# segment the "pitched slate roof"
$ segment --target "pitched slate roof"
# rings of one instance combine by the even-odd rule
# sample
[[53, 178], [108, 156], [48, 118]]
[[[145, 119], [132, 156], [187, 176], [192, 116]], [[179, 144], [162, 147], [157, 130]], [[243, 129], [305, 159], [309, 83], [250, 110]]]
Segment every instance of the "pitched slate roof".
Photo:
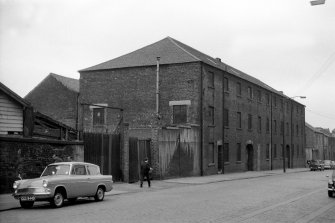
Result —
[[166, 37], [166, 38], [137, 50], [127, 54], [105, 62], [79, 71], [80, 72], [93, 71], [113, 69], [122, 68], [132, 67], [147, 66], [152, 66], [156, 65], [157, 61], [157, 57], [160, 57], [160, 64], [174, 64], [179, 63], [198, 62], [202, 62], [217, 68], [221, 70], [226, 71], [233, 75], [262, 87], [268, 90], [284, 96], [283, 93], [272, 88], [266, 84], [257, 79], [222, 62], [191, 47], [170, 37]]
[[77, 79], [70, 78], [59, 75], [52, 73], [51, 73], [48, 75], [53, 77], [62, 84], [69, 89], [78, 93], [79, 93], [79, 80]]

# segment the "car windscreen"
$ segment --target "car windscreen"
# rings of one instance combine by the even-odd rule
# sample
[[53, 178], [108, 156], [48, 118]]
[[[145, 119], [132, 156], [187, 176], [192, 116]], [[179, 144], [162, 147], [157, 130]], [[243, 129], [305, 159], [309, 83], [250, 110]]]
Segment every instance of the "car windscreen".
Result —
[[45, 176], [58, 175], [69, 175], [70, 167], [70, 165], [66, 164], [63, 164], [59, 165], [50, 165], [46, 167], [41, 176]]

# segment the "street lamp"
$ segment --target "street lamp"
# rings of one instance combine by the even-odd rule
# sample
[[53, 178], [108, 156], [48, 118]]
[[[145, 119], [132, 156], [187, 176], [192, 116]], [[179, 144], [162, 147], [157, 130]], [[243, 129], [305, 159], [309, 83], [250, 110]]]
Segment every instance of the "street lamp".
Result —
[[[283, 149], [282, 153], [283, 155], [283, 171], [285, 174], [286, 170], [286, 156], [285, 152], [286, 148], [285, 144], [285, 112], [287, 111], [283, 111]], [[293, 120], [292, 115], [293, 117], [293, 99], [295, 98], [306, 99], [306, 96], [294, 96], [292, 97], [288, 97], [288, 98], [291, 102], [291, 109], [290, 113], [291, 119], [291, 136], [290, 138], [291, 144], [292, 146], [292, 141], [293, 135], [292, 137], [293, 131], [292, 124]]]
[[311, 6], [320, 5], [325, 4], [325, 0], [313, 0], [315, 1], [310, 1]]

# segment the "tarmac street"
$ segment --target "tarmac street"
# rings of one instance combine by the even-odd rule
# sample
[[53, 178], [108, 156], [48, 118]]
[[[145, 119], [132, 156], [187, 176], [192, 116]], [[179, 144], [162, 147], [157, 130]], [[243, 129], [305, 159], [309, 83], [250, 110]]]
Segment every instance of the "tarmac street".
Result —
[[116, 183], [113, 192], [107, 193], [104, 202], [96, 202], [86, 199], [80, 200], [75, 204], [66, 204], [63, 208], [53, 209], [46, 203], [37, 204], [31, 209], [21, 209], [17, 201], [13, 199], [12, 206], [16, 203], [16, 207], [4, 208], [5, 195], [0, 195], [1, 202], [0, 222], [47, 222], [85, 222], [335, 222], [335, 198], [328, 198], [327, 191], [327, 175], [331, 171], [317, 172], [312, 172], [305, 169], [289, 169], [284, 173], [280, 170], [217, 175], [202, 177], [179, 178], [161, 181], [153, 181], [152, 187], [148, 188], [146, 183], [142, 189], [136, 184]]

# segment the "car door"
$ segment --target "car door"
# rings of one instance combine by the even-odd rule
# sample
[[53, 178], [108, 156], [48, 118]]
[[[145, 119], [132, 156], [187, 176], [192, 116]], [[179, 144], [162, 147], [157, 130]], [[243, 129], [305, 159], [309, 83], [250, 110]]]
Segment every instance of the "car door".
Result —
[[86, 166], [83, 164], [75, 164], [72, 169], [71, 173], [72, 179], [72, 189], [71, 191], [73, 195], [73, 197], [87, 196], [90, 195], [90, 178], [87, 172]]
[[86, 167], [88, 171], [89, 177], [89, 192], [91, 195], [95, 195], [97, 190], [97, 188], [101, 180], [99, 169], [99, 167], [94, 165], [87, 165]]

